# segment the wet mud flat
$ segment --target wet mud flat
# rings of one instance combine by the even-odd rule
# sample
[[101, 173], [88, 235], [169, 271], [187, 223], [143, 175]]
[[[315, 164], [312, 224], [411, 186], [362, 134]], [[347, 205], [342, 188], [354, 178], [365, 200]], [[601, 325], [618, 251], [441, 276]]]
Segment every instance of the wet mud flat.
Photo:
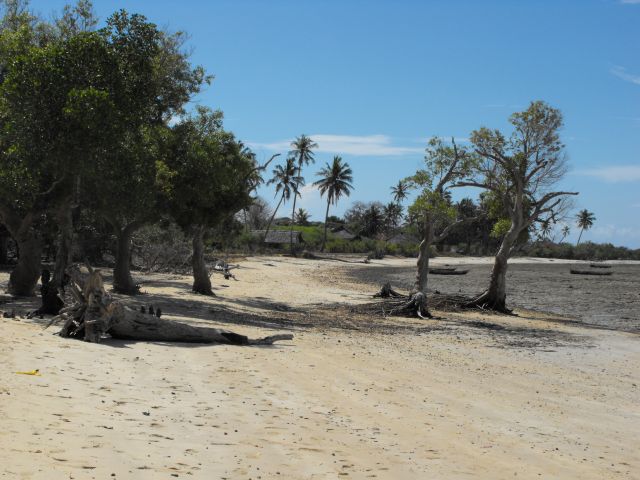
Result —
[[[509, 306], [553, 313], [568, 317], [584, 324], [624, 331], [640, 333], [640, 264], [613, 264], [611, 276], [600, 276], [574, 275], [570, 273], [571, 264], [537, 263], [518, 263], [509, 265], [507, 276], [507, 292]], [[429, 290], [447, 294], [458, 294], [473, 295], [482, 291], [487, 285], [492, 265], [460, 264], [456, 268], [470, 271], [465, 275], [429, 275]], [[377, 266], [352, 267], [344, 273], [354, 280], [371, 285], [372, 294], [384, 283], [389, 281], [395, 287], [408, 290], [412, 287], [415, 275], [415, 267]]]

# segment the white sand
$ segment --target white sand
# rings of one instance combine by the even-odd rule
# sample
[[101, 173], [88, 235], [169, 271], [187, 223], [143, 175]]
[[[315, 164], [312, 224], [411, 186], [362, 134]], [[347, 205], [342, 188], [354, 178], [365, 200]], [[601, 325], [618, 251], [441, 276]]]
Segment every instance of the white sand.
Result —
[[[640, 343], [637, 335], [558, 324], [526, 314], [519, 318], [490, 316], [481, 319], [509, 326], [530, 326], [570, 335], [571, 341], [541, 349], [507, 347], [483, 331], [449, 323], [448, 329], [396, 335], [316, 328], [296, 330], [294, 340], [273, 348], [173, 345], [115, 342], [97, 345], [62, 339], [32, 321], [0, 319], [0, 478], [33, 479], [85, 478], [158, 479], [179, 477], [201, 479], [340, 478], [431, 479], [573, 478], [590, 479], [638, 478], [640, 467]], [[190, 294], [188, 278], [172, 278], [173, 285], [160, 287], [166, 276], [147, 276], [146, 296], [133, 300], [160, 303], [171, 319], [205, 318], [209, 309], [221, 305], [237, 310], [262, 311], [255, 298], [301, 306], [322, 302], [367, 301], [366, 288], [333, 276], [334, 267], [350, 268], [344, 263], [276, 258], [250, 258], [237, 271], [239, 282], [225, 282], [216, 300]], [[223, 325], [239, 333], [260, 337], [274, 331], [234, 325]], [[414, 322], [398, 319], [399, 324], [438, 326], [438, 322]], [[37, 369], [43, 376], [16, 375], [14, 371]], [[447, 316], [459, 321], [470, 320], [472, 315]]]

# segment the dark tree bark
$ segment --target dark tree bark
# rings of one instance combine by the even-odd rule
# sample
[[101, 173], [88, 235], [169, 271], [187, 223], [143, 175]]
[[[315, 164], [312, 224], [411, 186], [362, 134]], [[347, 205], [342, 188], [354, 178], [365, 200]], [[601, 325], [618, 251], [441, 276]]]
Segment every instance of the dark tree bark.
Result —
[[194, 229], [192, 245], [193, 245], [192, 264], [194, 281], [193, 283], [192, 290], [197, 293], [211, 296], [213, 293], [210, 278], [206, 266], [204, 255], [204, 241], [205, 227], [199, 226]]
[[73, 225], [71, 199], [64, 200], [59, 208], [56, 215], [59, 231], [53, 278], [51, 282], [51, 287], [61, 290], [64, 286], [65, 270], [71, 261], [72, 249]]
[[1, 225], [0, 228], [0, 265], [6, 265], [8, 262], [8, 248], [9, 236], [8, 231], [7, 233]]
[[141, 225], [137, 222], [133, 222], [121, 229], [116, 229], [117, 239], [117, 248], [114, 272], [113, 277], [113, 288], [115, 292], [132, 295], [139, 293], [139, 288], [134, 282], [131, 275], [131, 238], [136, 229]]
[[42, 240], [34, 226], [34, 213], [29, 213], [23, 217], [8, 209], [0, 208], [0, 216], [4, 224], [16, 243], [18, 251], [18, 262], [10, 274], [8, 285], [8, 294], [19, 296], [35, 296], [35, 290], [40, 273], [42, 250]]
[[15, 238], [19, 251], [19, 255], [17, 264], [10, 274], [8, 285], [8, 293], [17, 296], [35, 296], [37, 281], [40, 276], [42, 248], [42, 243], [40, 237], [30, 228]]

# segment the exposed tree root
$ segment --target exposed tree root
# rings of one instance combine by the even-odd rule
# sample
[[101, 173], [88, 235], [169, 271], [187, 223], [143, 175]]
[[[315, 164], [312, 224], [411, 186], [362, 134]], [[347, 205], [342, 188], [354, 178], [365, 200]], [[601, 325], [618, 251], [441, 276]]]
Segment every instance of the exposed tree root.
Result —
[[375, 298], [388, 298], [392, 297], [396, 298], [405, 296], [394, 290], [389, 282], [388, 282], [382, 285], [380, 289], [377, 293], [372, 296]]
[[506, 308], [506, 303], [504, 298], [501, 299], [491, 295], [489, 291], [486, 291], [474, 299], [465, 303], [463, 308], [479, 308], [479, 309], [492, 311], [497, 313], [512, 314], [513, 310]]
[[409, 316], [417, 316], [422, 319], [433, 318], [427, 307], [426, 296], [421, 292], [416, 292], [409, 297], [408, 301], [389, 311], [390, 316], [391, 315], [403, 314]]

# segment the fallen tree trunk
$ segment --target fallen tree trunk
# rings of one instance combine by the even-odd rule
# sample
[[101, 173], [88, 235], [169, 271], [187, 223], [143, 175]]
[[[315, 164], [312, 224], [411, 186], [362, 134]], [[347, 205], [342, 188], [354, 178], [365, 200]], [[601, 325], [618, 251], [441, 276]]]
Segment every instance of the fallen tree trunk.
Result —
[[275, 335], [257, 339], [250, 339], [243, 335], [221, 329], [195, 326], [163, 319], [131, 309], [112, 299], [104, 289], [100, 272], [89, 267], [89, 276], [84, 279], [78, 268], [72, 269], [70, 288], [75, 301], [73, 305], [63, 309], [58, 317], [53, 318], [52, 323], [58, 320], [64, 320], [64, 325], [59, 333], [61, 337], [82, 339], [89, 342], [98, 343], [107, 335], [113, 338], [120, 339], [148, 341], [202, 343], [219, 343], [237, 345], [268, 345], [280, 340], [290, 340], [294, 336], [290, 334]]

